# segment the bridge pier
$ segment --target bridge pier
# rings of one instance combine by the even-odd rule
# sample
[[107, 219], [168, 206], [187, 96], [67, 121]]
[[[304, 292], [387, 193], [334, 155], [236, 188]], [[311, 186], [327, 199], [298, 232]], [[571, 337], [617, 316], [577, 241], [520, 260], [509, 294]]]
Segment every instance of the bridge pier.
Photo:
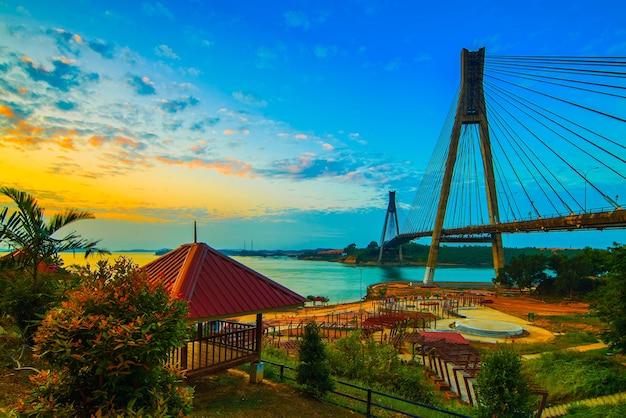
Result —
[[425, 272], [423, 283], [426, 286], [433, 286], [434, 282], [434, 276], [435, 268], [433, 267], [427, 266]]

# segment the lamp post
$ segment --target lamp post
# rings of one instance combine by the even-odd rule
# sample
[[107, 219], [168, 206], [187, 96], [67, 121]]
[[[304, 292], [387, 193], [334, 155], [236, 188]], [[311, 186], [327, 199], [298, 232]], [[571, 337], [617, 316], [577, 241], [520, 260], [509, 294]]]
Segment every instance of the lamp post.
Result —
[[584, 212], [587, 213], [587, 176], [591, 171], [600, 168], [598, 167], [597, 166], [590, 169], [583, 173], [584, 183]]

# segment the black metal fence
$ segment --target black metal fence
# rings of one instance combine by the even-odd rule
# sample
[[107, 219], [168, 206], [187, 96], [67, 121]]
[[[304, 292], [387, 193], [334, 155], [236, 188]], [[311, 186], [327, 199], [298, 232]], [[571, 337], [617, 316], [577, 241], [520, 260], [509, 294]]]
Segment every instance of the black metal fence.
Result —
[[[345, 382], [335, 380], [336, 386], [345, 390], [336, 389], [330, 392], [332, 394], [342, 398], [350, 399], [357, 405], [362, 405], [362, 409], [331, 401], [330, 402], [366, 415], [368, 417], [373, 417], [377, 416], [375, 412], [387, 411], [409, 417], [421, 418], [425, 415], [417, 415], [421, 410], [429, 417], [451, 417], [449, 416], [469, 418], [468, 416], [452, 411], [398, 397], [371, 389]], [[287, 380], [292, 381], [296, 380], [295, 375], [296, 369], [286, 365], [264, 360], [263, 363], [278, 368], [279, 376], [281, 382]], [[409, 408], [412, 412], [408, 412]]]

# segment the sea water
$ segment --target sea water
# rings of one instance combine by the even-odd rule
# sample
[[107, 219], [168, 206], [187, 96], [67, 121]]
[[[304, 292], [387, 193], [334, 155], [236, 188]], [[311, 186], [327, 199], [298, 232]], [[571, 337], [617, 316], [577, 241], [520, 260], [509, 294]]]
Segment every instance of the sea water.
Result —
[[[303, 296], [325, 296], [333, 303], [356, 301], [366, 295], [367, 286], [378, 283], [403, 281], [420, 284], [424, 278], [425, 266], [375, 266], [353, 265], [333, 262], [300, 260], [289, 257], [260, 257], [234, 256], [232, 258]], [[491, 283], [494, 273], [493, 268], [437, 267], [435, 274], [435, 282], [476, 282]], [[152, 252], [114, 252], [106, 259], [114, 259], [120, 256], [128, 257], [141, 266], [157, 258]], [[81, 254], [61, 253], [66, 266], [74, 264], [85, 265], [87, 262]], [[99, 259], [95, 257], [88, 260], [92, 265]]]

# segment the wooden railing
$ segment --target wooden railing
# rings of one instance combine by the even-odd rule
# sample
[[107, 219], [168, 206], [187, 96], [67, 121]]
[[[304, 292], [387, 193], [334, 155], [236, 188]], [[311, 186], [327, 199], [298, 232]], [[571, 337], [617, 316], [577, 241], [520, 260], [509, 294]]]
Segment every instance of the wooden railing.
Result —
[[186, 370], [188, 376], [234, 367], [240, 364], [258, 360], [259, 356], [256, 334], [256, 326], [227, 321], [213, 321], [206, 323], [196, 324], [197, 330], [196, 337], [190, 341], [184, 346], [172, 351], [170, 355], [170, 363], [178, 365], [181, 369]]

